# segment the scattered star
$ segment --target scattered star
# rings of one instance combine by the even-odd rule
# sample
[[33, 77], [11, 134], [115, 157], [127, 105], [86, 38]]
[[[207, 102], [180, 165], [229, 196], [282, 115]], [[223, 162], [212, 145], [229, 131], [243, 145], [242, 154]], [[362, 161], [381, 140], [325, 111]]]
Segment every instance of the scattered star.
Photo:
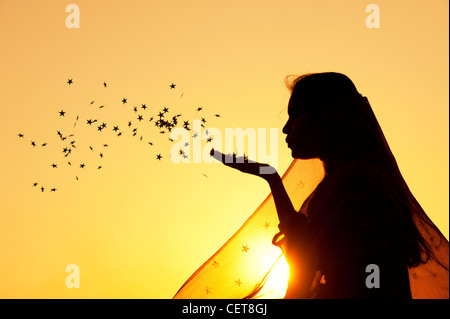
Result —
[[216, 117], [220, 117], [220, 114], [215, 114]]
[[83, 162], [81, 165], [80, 163], [80, 168], [84, 168], [85, 166], [85, 164]]
[[137, 119], [140, 121], [144, 120], [143, 119], [143, 116], [141, 115], [139, 115]]
[[145, 110], [147, 108], [146, 104], [142, 104], [141, 107], [141, 108]]
[[44, 192], [44, 187], [42, 185], [41, 190], [41, 192]]
[[161, 154], [158, 154], [156, 157], [157, 160], [161, 160], [162, 156]]
[[54, 164], [50, 165], [53, 167], [51, 168], [57, 168], [57, 164], [52, 163]]
[[176, 85], [172, 83], [170, 86], [171, 89], [175, 89], [175, 87]]
[[107, 83], [105, 82], [103, 82], [103, 86], [106, 88], [107, 87]]
[[119, 128], [118, 126], [114, 126], [113, 131], [116, 132], [120, 129]]
[[67, 112], [65, 112], [62, 110], [59, 112], [60, 116], [65, 116], [65, 113]]
[[164, 107], [163, 110], [164, 113], [166, 113], [170, 110], [166, 107]]
[[263, 226], [264, 227], [267, 229], [269, 226], [270, 228], [270, 223], [266, 222], [265, 223]]
[[31, 144], [34, 148], [36, 145], [37, 144], [33, 141], [32, 140]]
[[235, 281], [236, 285], [240, 287], [242, 283], [240, 280], [241, 279], [239, 279]]
[[198, 107], [197, 109], [197, 113], [198, 112], [202, 110], [202, 107]]
[[127, 99], [125, 98], [123, 98], [122, 101], [123, 104], [127, 103]]
[[19, 138], [23, 138], [24, 136], [24, 135], [20, 133], [18, 134]]
[[35, 187], [39, 184], [36, 182], [34, 184], [33, 182], [33, 187]]
[[73, 84], [73, 79], [68, 79], [67, 83], [70, 85]]
[[242, 252], [248, 252], [249, 248], [250, 249], [248, 246], [249, 245], [242, 246], [243, 248], [242, 247]]
[[56, 192], [57, 189], [55, 188], [51, 188], [51, 192]]

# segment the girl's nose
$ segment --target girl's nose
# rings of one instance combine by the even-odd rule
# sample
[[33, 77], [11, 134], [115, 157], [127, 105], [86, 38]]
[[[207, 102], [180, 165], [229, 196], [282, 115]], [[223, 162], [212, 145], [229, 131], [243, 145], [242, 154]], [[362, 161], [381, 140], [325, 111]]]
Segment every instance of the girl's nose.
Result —
[[284, 134], [288, 134], [290, 129], [290, 121], [289, 119], [283, 128], [282, 131]]

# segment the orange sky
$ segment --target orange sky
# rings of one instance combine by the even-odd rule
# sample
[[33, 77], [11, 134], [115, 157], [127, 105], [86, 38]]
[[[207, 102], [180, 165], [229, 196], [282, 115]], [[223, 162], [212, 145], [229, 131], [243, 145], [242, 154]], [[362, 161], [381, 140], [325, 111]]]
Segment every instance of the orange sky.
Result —
[[[171, 298], [187, 278], [233, 234], [268, 194], [268, 185], [258, 178], [242, 174], [217, 164], [174, 164], [169, 159], [170, 141], [152, 128], [139, 131], [145, 138], [142, 142], [130, 136], [125, 126], [128, 120], [138, 121], [130, 107], [147, 104], [146, 119], [166, 106], [172, 115], [182, 112], [184, 121], [206, 117], [208, 126], [219, 128], [278, 128], [278, 170], [282, 175], [292, 160], [281, 130], [288, 116], [284, 110], [290, 95], [283, 82], [285, 75], [328, 71], [343, 72], [352, 79], [361, 93], [368, 97], [407, 183], [421, 205], [448, 239], [449, 185], [448, 1], [375, 1], [380, 9], [380, 29], [368, 29], [365, 24], [365, 1], [242, 0], [142, 1], [34, 1], [24, 2], [1, 0], [0, 5], [0, 84], [2, 101], [0, 123], [1, 142], [0, 293], [0, 298]], [[71, 168], [61, 154], [62, 144], [56, 133], [75, 132], [78, 148]], [[80, 7], [80, 29], [67, 29], [65, 8], [72, 2]], [[67, 289], [65, 267], [76, 263], [80, 268], [80, 289]], [[108, 121], [108, 132], [99, 133], [85, 124], [89, 117]], [[111, 131], [112, 125], [119, 125], [127, 134], [118, 138]], [[31, 185], [35, 182], [46, 186], [44, 194]], [[160, 162], [154, 158], [159, 152], [164, 156]], [[75, 81], [70, 87], [66, 82], [70, 77]], [[29, 144], [33, 139], [39, 144], [34, 148]], [[129, 99], [126, 106], [121, 103], [123, 97]], [[57, 161], [57, 170], [49, 166]], [[74, 127], [76, 115], [81, 119]], [[78, 168], [83, 161], [87, 169]], [[147, 143], [154, 140], [154, 149]], [[204, 108], [197, 114], [196, 107]]]

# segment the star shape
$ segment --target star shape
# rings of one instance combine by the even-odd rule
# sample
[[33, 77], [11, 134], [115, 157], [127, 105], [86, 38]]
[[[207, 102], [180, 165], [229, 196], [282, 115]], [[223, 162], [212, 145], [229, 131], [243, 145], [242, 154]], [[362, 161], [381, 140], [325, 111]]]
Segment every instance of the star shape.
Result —
[[68, 79], [67, 83], [70, 85], [73, 84], [73, 79]]
[[106, 88], [107, 87], [107, 83], [105, 82], [103, 82], [103, 86]]
[[21, 133], [20, 133], [17, 135], [21, 138], [23, 138], [25, 136]]
[[143, 119], [143, 116], [141, 115], [139, 115], [137, 119], [140, 121], [144, 120]]
[[145, 110], [147, 108], [146, 104], [142, 104], [141, 107], [141, 108]]
[[62, 110], [59, 112], [60, 116], [65, 116], [65, 113], [67, 112], [65, 112]]
[[249, 245], [243, 245], [242, 248], [243, 246], [242, 251], [243, 252], [248, 252], [249, 249], [251, 249], [247, 246]]
[[270, 227], [270, 223], [266, 222], [265, 223], [263, 226], [263, 227], [267, 228], [266, 229]]
[[53, 163], [51, 166], [53, 167], [51, 168], [57, 168], [57, 164]]
[[84, 168], [85, 166], [85, 164], [83, 162], [81, 165], [80, 163], [80, 168]]
[[240, 287], [242, 283], [240, 280], [241, 279], [239, 279], [235, 281], [235, 284]]
[[172, 83], [170, 86], [171, 89], [175, 89], [175, 87], [176, 85]]
[[163, 155], [159, 154], [156, 156], [157, 160], [161, 160], [162, 156]]
[[127, 103], [127, 99], [125, 98], [123, 98], [122, 101], [123, 104]]

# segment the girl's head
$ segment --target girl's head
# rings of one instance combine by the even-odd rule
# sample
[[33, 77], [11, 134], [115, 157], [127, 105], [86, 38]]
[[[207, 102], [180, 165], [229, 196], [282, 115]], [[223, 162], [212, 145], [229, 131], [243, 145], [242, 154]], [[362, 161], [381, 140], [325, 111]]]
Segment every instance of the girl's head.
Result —
[[340, 73], [329, 72], [323, 73], [305, 74], [295, 78], [291, 83], [286, 77], [287, 84], [291, 92], [288, 108], [289, 118], [282, 131], [287, 135], [286, 140], [294, 158], [306, 159], [311, 158], [321, 158], [328, 166], [336, 163], [357, 158], [364, 155], [371, 149], [367, 146], [371, 143], [369, 130], [374, 127], [364, 127], [367, 110], [364, 99], [358, 92], [352, 81], [346, 76]]

